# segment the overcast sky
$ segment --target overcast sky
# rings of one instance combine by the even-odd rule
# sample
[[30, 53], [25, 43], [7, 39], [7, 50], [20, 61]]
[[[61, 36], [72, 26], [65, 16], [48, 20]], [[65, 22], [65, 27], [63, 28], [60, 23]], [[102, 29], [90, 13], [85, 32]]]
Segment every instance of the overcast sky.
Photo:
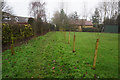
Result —
[[[42, 0], [42, 2], [45, 1], [46, 3], [46, 10], [47, 18], [49, 18], [53, 17], [54, 12], [58, 10], [60, 10], [61, 6], [61, 2], [63, 1], [64, 3], [64, 7], [63, 7], [66, 13], [68, 14], [73, 12], [76, 11], [78, 12], [78, 15], [82, 16], [84, 12], [84, 11], [89, 14], [88, 17], [92, 14], [95, 8], [100, 0]], [[13, 13], [18, 16], [30, 17], [29, 16], [29, 9], [28, 11], [29, 3], [34, 0], [5, 0], [9, 6], [11, 6], [13, 9]], [[84, 7], [84, 3], [86, 7], [86, 10], [84, 10], [83, 5]]]

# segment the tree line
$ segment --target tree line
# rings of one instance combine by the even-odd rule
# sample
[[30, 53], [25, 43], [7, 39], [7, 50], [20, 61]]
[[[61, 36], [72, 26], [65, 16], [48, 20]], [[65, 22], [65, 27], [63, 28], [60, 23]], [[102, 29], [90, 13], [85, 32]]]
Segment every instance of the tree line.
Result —
[[[65, 13], [64, 9], [62, 9], [59, 11], [57, 11], [53, 14], [52, 23], [48, 23], [46, 16], [45, 8], [46, 4], [45, 2], [40, 1], [36, 1], [32, 0], [34, 1], [30, 2], [29, 7], [29, 13], [31, 17], [30, 19], [29, 17], [28, 23], [32, 25], [33, 27], [34, 34], [46, 32], [51, 29], [54, 30], [52, 29], [61, 30], [74, 30], [73, 26], [77, 26], [76, 23], [76, 22], [81, 19], [79, 18], [80, 16], [76, 11], [71, 13], [72, 14], [67, 15], [67, 13]], [[96, 7], [94, 12], [91, 16], [91, 18], [90, 18], [94, 26], [94, 27], [98, 27], [103, 24], [110, 24], [110, 25], [112, 24], [117, 25], [119, 22], [119, 16], [120, 14], [118, 12], [118, 1], [114, 0], [103, 0], [103, 2], [99, 2], [98, 6]], [[1, 6], [3, 12], [4, 11], [9, 12], [12, 11], [11, 8], [12, 7], [9, 7], [4, 1]], [[81, 26], [84, 26], [84, 22], [83, 21]], [[85, 6], [84, 4], [84, 10], [87, 10]], [[87, 12], [85, 11], [83, 12], [87, 15]], [[84, 14], [83, 18], [85, 16]], [[87, 16], [86, 17], [87, 20]], [[56, 29], [55, 27], [56, 25]]]

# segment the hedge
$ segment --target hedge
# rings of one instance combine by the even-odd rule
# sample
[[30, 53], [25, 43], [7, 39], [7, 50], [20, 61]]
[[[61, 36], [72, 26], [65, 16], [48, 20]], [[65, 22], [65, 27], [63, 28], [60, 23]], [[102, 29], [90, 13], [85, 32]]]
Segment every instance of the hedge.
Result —
[[33, 34], [32, 28], [30, 24], [7, 24], [3, 23], [2, 26], [2, 44], [7, 44], [5, 43], [11, 42], [11, 36], [13, 35], [14, 40], [22, 39], [32, 36]]
[[100, 30], [96, 28], [82, 28], [82, 31], [85, 32], [100, 32]]

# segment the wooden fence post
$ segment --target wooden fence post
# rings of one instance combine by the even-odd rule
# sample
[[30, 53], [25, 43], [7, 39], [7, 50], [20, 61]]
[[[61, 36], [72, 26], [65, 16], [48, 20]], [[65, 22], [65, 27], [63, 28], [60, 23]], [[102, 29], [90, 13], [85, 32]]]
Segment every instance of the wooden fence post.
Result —
[[64, 37], [66, 43], [66, 31], [64, 29]]
[[96, 44], [95, 52], [94, 56], [93, 65], [93, 69], [95, 69], [96, 64], [96, 60], [97, 56], [98, 48], [99, 39], [97, 39]]
[[13, 56], [15, 54], [14, 47], [14, 42], [13, 35], [12, 33], [11, 40], [12, 40], [11, 47], [11, 52]]
[[73, 54], [75, 51], [75, 33], [74, 31], [74, 35], [73, 44]]
[[70, 31], [69, 33], [69, 37], [68, 44], [70, 43]]
[[14, 50], [14, 46], [15, 45], [11, 44], [11, 52], [13, 56], [15, 54]]

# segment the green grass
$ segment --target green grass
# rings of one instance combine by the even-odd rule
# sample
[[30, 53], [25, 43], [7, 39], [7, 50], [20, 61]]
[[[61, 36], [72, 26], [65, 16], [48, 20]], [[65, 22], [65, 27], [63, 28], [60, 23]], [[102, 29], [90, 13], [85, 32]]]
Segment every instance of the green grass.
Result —
[[[70, 33], [71, 37], [70, 35], [71, 41], [70, 39], [70, 44], [68, 44], [68, 31], [66, 34], [66, 40], [64, 40], [64, 33], [60, 32], [50, 32], [46, 34], [46, 35], [35, 38], [29, 41], [28, 44], [23, 44], [23, 45], [19, 47], [15, 47], [15, 55], [12, 56], [10, 50], [6, 50], [6, 51], [2, 53], [2, 77], [5, 78], [33, 78], [60, 78], [82, 78], [80, 77], [89, 78], [94, 78], [95, 76], [98, 78], [118, 78], [118, 34], [104, 33], [103, 33], [99, 35], [95, 33], [81, 32], [76, 32], [76, 39], [75, 48], [76, 52], [74, 53], [72, 52], [73, 48], [73, 37], [74, 33], [72, 32]], [[96, 68], [94, 71], [92, 68], [94, 55], [96, 42], [97, 37], [101, 38], [100, 39], [96, 64]], [[51, 69], [54, 67], [56, 69]]]

